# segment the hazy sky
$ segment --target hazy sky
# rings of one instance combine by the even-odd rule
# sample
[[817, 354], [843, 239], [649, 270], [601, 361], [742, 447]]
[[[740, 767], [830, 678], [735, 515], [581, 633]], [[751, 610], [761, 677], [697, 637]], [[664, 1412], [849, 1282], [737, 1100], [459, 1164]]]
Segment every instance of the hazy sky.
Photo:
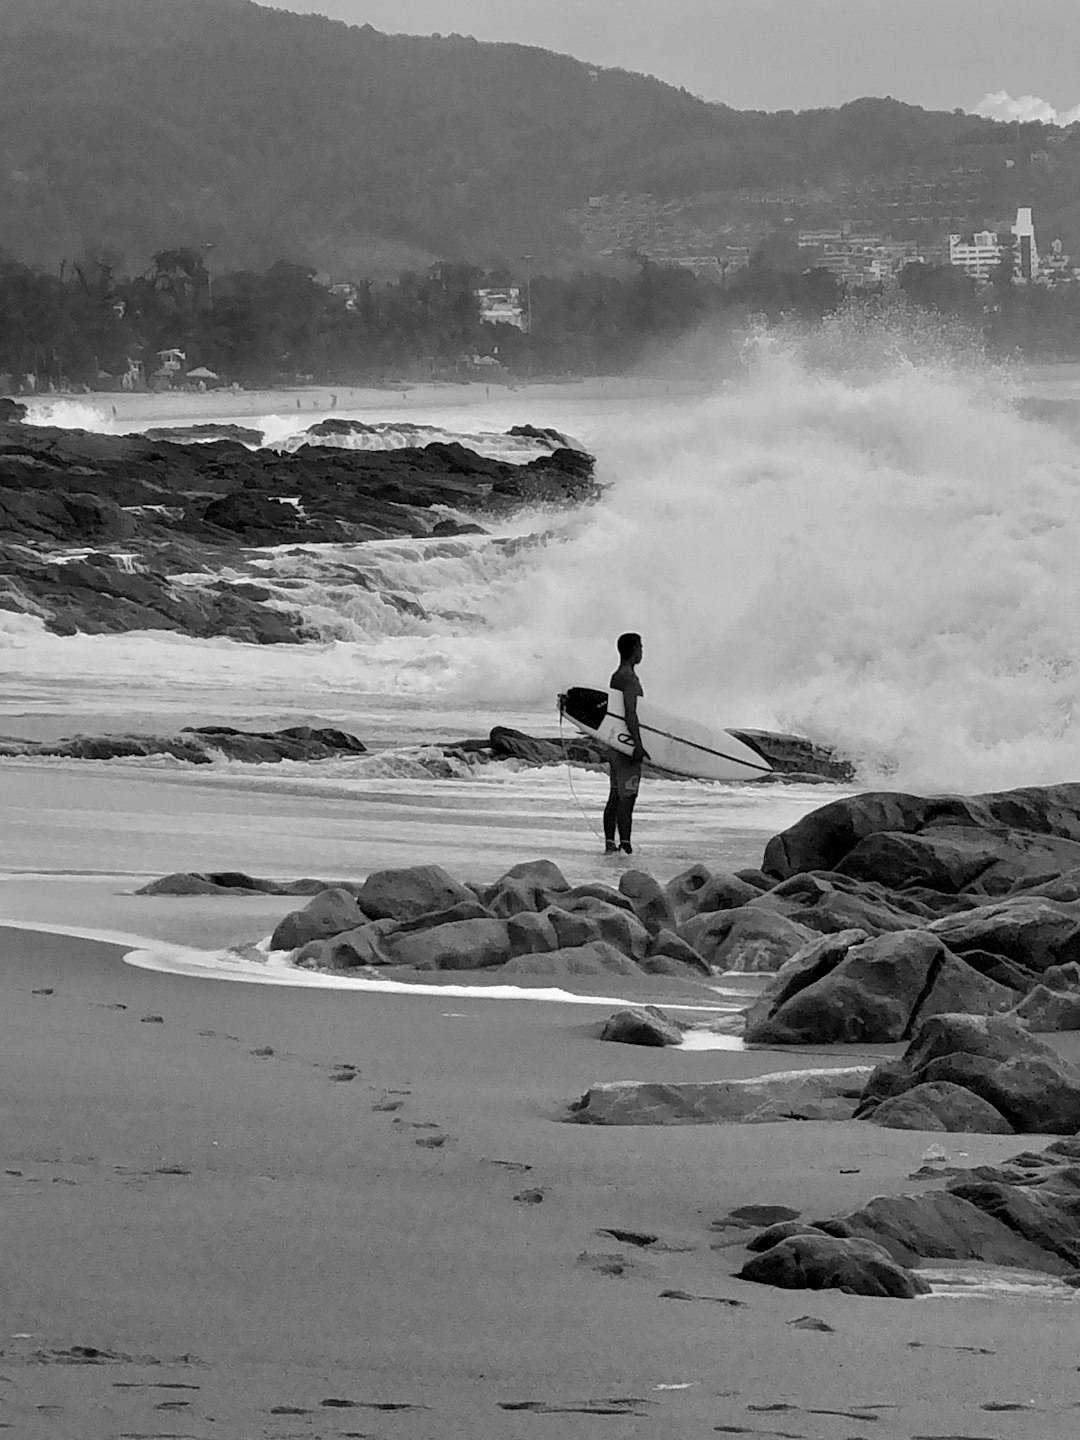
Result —
[[973, 108], [989, 93], [1008, 92], [998, 112], [1008, 114], [1008, 97], [1037, 97], [1061, 113], [1080, 103], [1080, 0], [813, 0], [261, 0], [291, 10], [319, 13], [393, 33], [458, 33], [541, 46], [600, 64], [647, 72], [702, 96], [741, 108], [795, 109], [838, 104], [865, 94], [892, 96], [933, 108]]

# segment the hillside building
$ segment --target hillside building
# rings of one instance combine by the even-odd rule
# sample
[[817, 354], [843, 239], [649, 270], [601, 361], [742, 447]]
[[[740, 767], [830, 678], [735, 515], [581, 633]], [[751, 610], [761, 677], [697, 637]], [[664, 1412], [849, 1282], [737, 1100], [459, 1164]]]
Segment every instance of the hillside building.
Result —
[[520, 288], [516, 286], [480, 288], [475, 293], [479, 304], [480, 320], [485, 323], [510, 325], [524, 332], [528, 331], [528, 321], [522, 301]]
[[1000, 265], [1004, 251], [996, 231], [984, 230], [975, 233], [968, 239], [958, 234], [950, 234], [948, 238], [948, 263], [963, 270], [970, 278], [980, 281], [989, 281], [995, 268]]

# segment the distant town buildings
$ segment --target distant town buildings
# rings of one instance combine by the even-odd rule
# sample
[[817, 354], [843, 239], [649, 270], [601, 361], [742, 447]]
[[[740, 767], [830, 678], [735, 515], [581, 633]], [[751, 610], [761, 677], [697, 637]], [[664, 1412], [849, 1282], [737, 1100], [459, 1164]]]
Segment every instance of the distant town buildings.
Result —
[[528, 330], [528, 319], [526, 307], [522, 303], [521, 287], [513, 286], [505, 287], [477, 289], [476, 294], [480, 309], [480, 318], [483, 323], [511, 325], [524, 332]]
[[951, 233], [948, 238], [948, 259], [950, 264], [962, 269], [971, 278], [979, 282], [987, 282], [994, 278], [999, 267], [1011, 257], [1012, 281], [1018, 284], [1034, 284], [1052, 287], [1075, 283], [1080, 277], [1080, 267], [1074, 267], [1060, 240], [1054, 240], [1046, 256], [1039, 254], [1032, 207], [1020, 207], [1009, 230], [981, 230], [968, 237]]

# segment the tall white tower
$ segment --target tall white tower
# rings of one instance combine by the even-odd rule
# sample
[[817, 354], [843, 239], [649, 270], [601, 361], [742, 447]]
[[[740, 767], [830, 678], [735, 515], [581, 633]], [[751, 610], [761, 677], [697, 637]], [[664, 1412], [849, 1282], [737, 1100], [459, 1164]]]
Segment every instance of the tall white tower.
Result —
[[1014, 279], [1021, 283], [1029, 283], [1038, 272], [1038, 255], [1031, 207], [1018, 209], [1012, 232], [1014, 239]]

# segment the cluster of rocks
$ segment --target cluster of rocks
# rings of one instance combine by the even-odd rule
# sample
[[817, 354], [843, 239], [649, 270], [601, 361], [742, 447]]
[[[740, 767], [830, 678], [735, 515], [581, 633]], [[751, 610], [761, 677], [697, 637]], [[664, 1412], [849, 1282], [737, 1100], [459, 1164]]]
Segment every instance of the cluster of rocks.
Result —
[[1080, 1137], [1054, 1140], [1045, 1150], [1019, 1152], [1002, 1165], [957, 1170], [944, 1188], [876, 1198], [850, 1213], [816, 1221], [786, 1220], [764, 1227], [747, 1244], [752, 1256], [738, 1273], [744, 1279], [787, 1288], [836, 1288], [856, 1294], [908, 1298], [927, 1293], [931, 1287], [918, 1268], [922, 1262], [974, 1261], [1054, 1275], [1073, 1287], [1080, 1286]]
[[[1011, 1014], [990, 1017], [947, 1012], [923, 1020], [901, 1057], [873, 1067], [865, 1065], [791, 1070], [739, 1080], [605, 1082], [595, 1085], [569, 1107], [569, 1117], [581, 1123], [604, 1125], [659, 1125], [703, 1123], [758, 1123], [782, 1120], [867, 1120], [886, 1128], [995, 1134], [1075, 1134], [1080, 1131], [1080, 1071]], [[682, 1043], [683, 1033], [659, 1007], [636, 1007], [612, 1015], [601, 1028], [601, 1039], [656, 1046]]]
[[[176, 574], [220, 569], [247, 546], [453, 535], [483, 531], [474, 521], [537, 503], [578, 504], [596, 497], [592, 456], [567, 446], [519, 465], [493, 460], [455, 443], [392, 450], [355, 450], [316, 442], [291, 453], [249, 448], [246, 434], [189, 444], [177, 436], [120, 436], [25, 425], [13, 405], [0, 416], [0, 606], [36, 615], [59, 634], [157, 628], [266, 643], [307, 639], [300, 618], [262, 605], [269, 593], [225, 585], [182, 592], [171, 580]], [[57, 546], [95, 547], [88, 559], [58, 563]], [[446, 509], [470, 514], [469, 522], [447, 518]]]
[[119, 734], [79, 735], [55, 742], [24, 740], [0, 740], [0, 757], [18, 756], [102, 760], [165, 755], [192, 764], [208, 764], [221, 758], [248, 763], [272, 763], [288, 760], [312, 762], [367, 754], [365, 745], [351, 734], [329, 727], [296, 726], [269, 732], [242, 731], [228, 726], [185, 727], [174, 735]]
[[338, 886], [316, 895], [305, 908], [283, 917], [270, 940], [272, 950], [290, 952], [290, 962], [302, 968], [345, 972], [375, 966], [421, 971], [499, 970], [500, 976], [621, 975], [663, 974], [698, 979], [709, 976], [709, 966], [662, 921], [670, 918], [670, 907], [660, 886], [643, 872], [625, 871], [618, 889], [600, 884], [571, 885], [553, 862], [543, 860], [516, 865], [489, 886], [461, 883], [440, 867], [427, 865], [373, 872], [363, 884]]

